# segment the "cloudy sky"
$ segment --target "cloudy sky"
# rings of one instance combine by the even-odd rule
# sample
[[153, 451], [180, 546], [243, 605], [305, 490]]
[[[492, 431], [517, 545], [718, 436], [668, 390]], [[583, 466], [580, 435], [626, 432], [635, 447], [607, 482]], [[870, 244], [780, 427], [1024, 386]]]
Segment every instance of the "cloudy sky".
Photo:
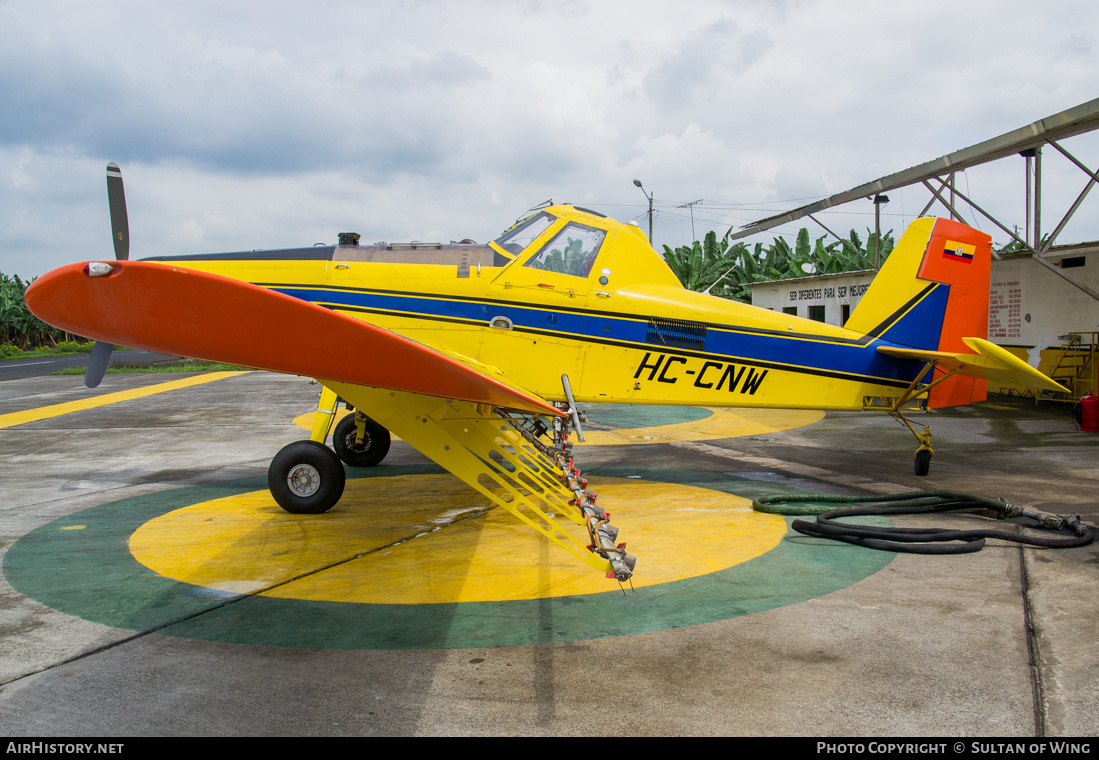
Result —
[[[491, 239], [530, 207], [550, 197], [646, 224], [646, 198], [631, 182], [638, 177], [657, 200], [656, 245], [692, 240], [690, 201], [697, 237], [814, 200], [1003, 133], [1099, 96], [1099, 4], [1082, 2], [972, 2], [742, 1], [478, 0], [374, 2], [0, 2], [0, 271], [29, 277], [68, 262], [111, 256], [104, 173], [108, 160], [123, 167], [130, 217], [133, 257], [334, 243], [337, 231], [358, 230], [366, 241]], [[1023, 161], [1017, 159], [970, 171], [958, 181], [1011, 223], [1023, 223]], [[1083, 186], [1085, 176], [1046, 150], [1046, 217], [1060, 216]], [[911, 189], [891, 194], [884, 225], [901, 230], [922, 208], [929, 194]], [[1098, 192], [1066, 230], [1060, 242], [1099, 239]], [[824, 215], [841, 230], [873, 224], [868, 201]], [[1093, 168], [1099, 165], [1096, 134], [1069, 139], [1064, 145]]]

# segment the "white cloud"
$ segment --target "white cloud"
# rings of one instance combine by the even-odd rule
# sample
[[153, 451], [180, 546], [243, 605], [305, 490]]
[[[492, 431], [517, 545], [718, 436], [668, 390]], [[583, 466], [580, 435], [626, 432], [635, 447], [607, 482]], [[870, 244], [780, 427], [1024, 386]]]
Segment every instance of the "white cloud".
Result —
[[[110, 159], [123, 164], [136, 246], [174, 253], [309, 244], [353, 228], [370, 240], [489, 238], [529, 206], [548, 197], [594, 205], [626, 220], [644, 212], [644, 200], [630, 181], [639, 176], [660, 202], [656, 241], [679, 244], [691, 229], [679, 204], [705, 197], [694, 218], [721, 230], [779, 209], [765, 202], [836, 192], [1018, 127], [1094, 97], [1099, 7], [1074, 3], [980, 2], [755, 2], [700, 0], [676, 7], [660, 2], [468, 2], [213, 3], [51, 2], [0, 5], [0, 232], [0, 270], [28, 275], [108, 250], [103, 168]], [[1022, 189], [1009, 179], [1022, 168], [1006, 166], [997, 182], [971, 172], [989, 204], [1016, 216]], [[1076, 197], [1082, 177], [1049, 161], [1048, 199], [1064, 208]], [[1064, 235], [1099, 238], [1096, 215], [1081, 214]], [[905, 216], [923, 206], [914, 191], [904, 194]], [[1081, 137], [1084, 161], [1099, 160]]]

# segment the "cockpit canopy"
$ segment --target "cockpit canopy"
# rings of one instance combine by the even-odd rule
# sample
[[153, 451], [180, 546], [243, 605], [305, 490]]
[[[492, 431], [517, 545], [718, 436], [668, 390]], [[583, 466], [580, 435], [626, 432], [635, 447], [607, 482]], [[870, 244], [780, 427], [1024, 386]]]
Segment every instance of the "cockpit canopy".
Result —
[[[490, 244], [500, 255], [515, 257], [505, 268], [511, 274], [501, 274], [513, 285], [530, 279], [519, 272], [540, 273], [530, 281], [542, 288], [561, 288], [563, 292], [579, 292], [590, 287], [614, 289], [643, 283], [664, 284], [677, 287], [679, 282], [637, 228], [624, 225], [597, 212], [569, 205], [556, 205], [533, 213], [517, 222]], [[571, 278], [593, 281], [580, 283]]]
[[515, 256], [520, 254], [543, 232], [556, 221], [557, 217], [546, 212], [541, 212], [522, 220], [508, 230], [494, 241], [496, 245]]
[[[588, 277], [608, 231], [574, 221], [570, 221], [524, 263], [525, 267], [580, 277]], [[555, 215], [544, 211], [521, 221], [494, 242], [508, 252], [518, 256], [558, 219]]]

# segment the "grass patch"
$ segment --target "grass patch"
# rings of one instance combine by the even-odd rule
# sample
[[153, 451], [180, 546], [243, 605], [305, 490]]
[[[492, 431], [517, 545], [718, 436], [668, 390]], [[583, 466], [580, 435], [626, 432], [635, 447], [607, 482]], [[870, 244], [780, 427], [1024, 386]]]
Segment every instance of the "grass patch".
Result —
[[[10, 344], [0, 345], [0, 360], [20, 359], [46, 356], [67, 355], [83, 353], [91, 353], [94, 347], [94, 342], [81, 343], [73, 342], [61, 342], [54, 346], [42, 347], [27, 351], [22, 351]], [[117, 350], [122, 346], [115, 346]]]
[[[180, 360], [180, 361], [156, 363], [119, 363], [113, 364], [106, 370], [106, 374], [151, 373], [208, 372], [233, 371], [254, 371], [250, 368], [228, 364], [215, 363], [196, 360]], [[86, 367], [81, 366], [53, 371], [50, 375], [84, 375]]]

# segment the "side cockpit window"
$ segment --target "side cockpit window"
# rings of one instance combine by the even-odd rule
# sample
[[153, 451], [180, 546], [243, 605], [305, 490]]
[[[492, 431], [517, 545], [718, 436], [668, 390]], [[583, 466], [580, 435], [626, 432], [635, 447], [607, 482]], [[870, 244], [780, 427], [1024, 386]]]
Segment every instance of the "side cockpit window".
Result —
[[552, 224], [557, 219], [553, 215], [542, 212], [518, 224], [494, 241], [502, 249], [514, 255], [518, 255]]
[[606, 234], [603, 230], [576, 223], [571, 223], [566, 226], [534, 256], [524, 266], [548, 271], [581, 277], [588, 277]]

